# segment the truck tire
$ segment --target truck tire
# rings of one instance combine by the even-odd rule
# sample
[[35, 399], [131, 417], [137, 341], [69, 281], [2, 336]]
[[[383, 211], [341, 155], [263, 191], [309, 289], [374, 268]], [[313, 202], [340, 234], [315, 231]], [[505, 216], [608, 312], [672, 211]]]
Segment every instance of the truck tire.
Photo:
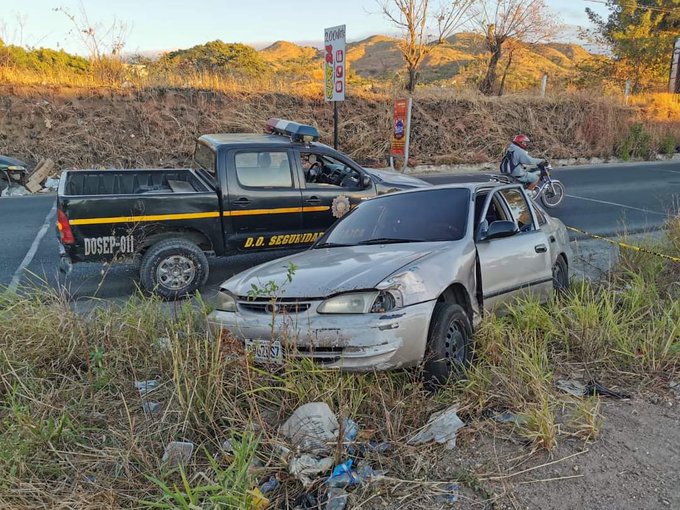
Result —
[[452, 377], [460, 377], [472, 358], [472, 328], [468, 315], [460, 305], [452, 303], [436, 303], [430, 324], [424, 368], [424, 376], [426, 385], [429, 389], [434, 389], [445, 383]]
[[153, 292], [167, 300], [175, 300], [188, 296], [194, 292], [207, 281], [209, 270], [208, 261], [203, 251], [193, 242], [183, 239], [165, 239], [154, 244], [147, 250], [142, 259], [140, 269], [140, 280], [143, 288], [149, 292]]

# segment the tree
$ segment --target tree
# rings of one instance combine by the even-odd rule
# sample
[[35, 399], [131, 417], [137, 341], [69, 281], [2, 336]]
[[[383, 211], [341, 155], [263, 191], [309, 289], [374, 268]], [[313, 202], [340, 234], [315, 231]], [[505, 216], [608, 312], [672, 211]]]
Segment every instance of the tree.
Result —
[[532, 44], [546, 40], [553, 34], [557, 26], [554, 15], [550, 13], [543, 0], [480, 0], [475, 17], [475, 21], [483, 35], [485, 48], [490, 54], [485, 75], [479, 85], [479, 90], [483, 93], [488, 95], [495, 92], [497, 77], [497, 68], [505, 47], [513, 39]]
[[383, 15], [403, 33], [399, 42], [399, 49], [404, 59], [408, 74], [407, 89], [410, 93], [414, 92], [418, 76], [418, 71], [425, 58], [437, 44], [442, 44], [463, 24], [468, 20], [468, 14], [474, 0], [455, 0], [437, 3], [431, 11], [429, 0], [380, 0], [379, 2]]
[[666, 81], [675, 38], [680, 36], [680, 0], [608, 0], [609, 16], [605, 19], [590, 9], [586, 9], [589, 18], [596, 28], [588, 33], [594, 41], [604, 45], [611, 51], [613, 58], [613, 75], [622, 80], [631, 78], [634, 93], [660, 85]]
[[249, 74], [262, 73], [266, 68], [266, 64], [254, 48], [240, 43], [226, 43], [220, 40], [216, 40], [187, 49], [182, 49], [170, 52], [162, 56], [158, 63], [161, 68], [172, 69], [180, 71], [207, 71], [216, 73], [227, 72], [233, 72]]

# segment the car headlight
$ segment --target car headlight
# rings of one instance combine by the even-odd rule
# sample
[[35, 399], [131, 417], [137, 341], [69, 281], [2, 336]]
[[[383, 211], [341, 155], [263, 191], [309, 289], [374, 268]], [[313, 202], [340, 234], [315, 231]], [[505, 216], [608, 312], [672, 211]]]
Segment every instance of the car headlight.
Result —
[[236, 312], [236, 300], [234, 296], [229, 292], [224, 290], [220, 290], [217, 295], [217, 302], [216, 306], [218, 310], [222, 311], [231, 312]]
[[317, 312], [321, 314], [354, 314], [377, 313], [383, 313], [394, 308], [396, 303], [394, 298], [389, 292], [375, 291], [369, 291], [367, 292], [360, 292], [343, 294], [327, 299], [318, 307]]

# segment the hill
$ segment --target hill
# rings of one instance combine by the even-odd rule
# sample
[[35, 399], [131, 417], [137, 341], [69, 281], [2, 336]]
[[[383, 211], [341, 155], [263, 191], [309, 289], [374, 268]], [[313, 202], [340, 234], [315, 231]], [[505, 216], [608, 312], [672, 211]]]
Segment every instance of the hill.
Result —
[[[506, 82], [509, 88], [519, 89], [536, 85], [544, 73], [548, 74], [551, 80], [566, 78], [574, 72], [577, 65], [592, 55], [584, 48], [576, 44], [554, 43], [529, 45], [512, 40], [509, 46], [515, 49]], [[460, 33], [451, 37], [443, 44], [435, 46], [425, 60], [420, 72], [420, 81], [424, 83], [442, 83], [473, 80], [483, 73], [487, 55], [480, 36], [470, 33]], [[381, 35], [376, 35], [348, 45], [347, 56], [351, 73], [362, 78], [381, 80], [388, 80], [403, 71], [404, 62], [398, 47], [399, 39]], [[299, 46], [291, 42], [279, 41], [260, 51], [263, 58], [280, 66], [288, 66], [294, 63], [321, 66], [323, 53], [315, 48]], [[506, 52], [499, 65], [500, 74], [506, 68], [510, 51]]]

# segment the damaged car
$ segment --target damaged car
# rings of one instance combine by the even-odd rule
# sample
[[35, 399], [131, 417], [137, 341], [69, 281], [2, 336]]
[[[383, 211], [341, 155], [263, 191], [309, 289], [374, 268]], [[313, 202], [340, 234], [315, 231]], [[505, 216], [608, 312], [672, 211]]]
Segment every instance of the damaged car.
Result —
[[485, 313], [499, 311], [519, 297], [531, 295], [543, 301], [569, 285], [570, 250], [567, 229], [530, 200], [521, 186], [492, 183], [472, 183], [439, 186], [389, 194], [365, 201], [337, 223], [308, 250], [246, 270], [221, 284], [216, 309], [208, 316], [212, 331], [226, 330], [244, 341], [247, 349], [254, 351], [256, 361], [279, 363], [286, 357], [309, 357], [326, 366], [351, 371], [374, 371], [422, 365], [427, 379], [440, 384], [471, 361], [473, 331]]

